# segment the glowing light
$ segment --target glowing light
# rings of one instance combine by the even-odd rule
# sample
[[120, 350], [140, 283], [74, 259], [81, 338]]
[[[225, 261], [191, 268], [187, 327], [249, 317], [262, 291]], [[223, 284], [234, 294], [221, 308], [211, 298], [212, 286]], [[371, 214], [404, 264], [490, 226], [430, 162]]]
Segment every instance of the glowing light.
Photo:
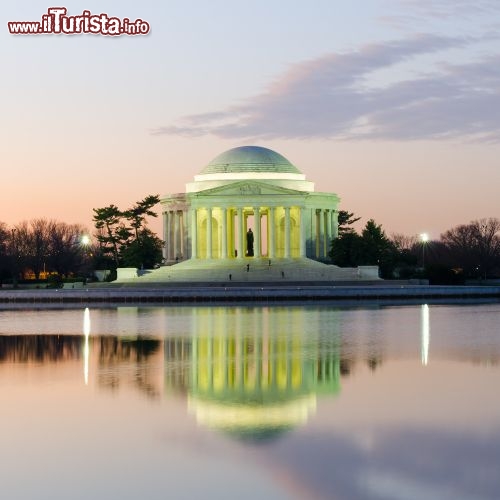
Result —
[[420, 235], [420, 239], [422, 242], [423, 243], [427, 243], [429, 240], [429, 235], [426, 233], [421, 233]]
[[84, 347], [83, 351], [84, 361], [84, 379], [85, 385], [88, 385], [89, 373], [89, 337], [91, 328], [90, 317], [90, 313], [89, 308], [85, 308], [84, 312], [83, 325], [83, 333], [85, 337]]
[[90, 243], [90, 237], [87, 235], [83, 235], [81, 238], [81, 244], [85, 246], [88, 246]]
[[421, 306], [421, 359], [422, 365], [426, 366], [428, 363], [430, 336], [429, 305], [425, 304]]

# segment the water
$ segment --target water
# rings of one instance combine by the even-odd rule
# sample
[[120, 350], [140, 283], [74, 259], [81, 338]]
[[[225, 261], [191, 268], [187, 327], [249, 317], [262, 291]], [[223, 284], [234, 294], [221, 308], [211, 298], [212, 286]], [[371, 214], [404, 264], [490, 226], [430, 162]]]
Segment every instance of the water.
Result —
[[0, 483], [2, 499], [162, 499], [167, 498], [268, 499], [500, 499], [500, 304], [347, 308], [317, 307], [129, 307], [83, 310], [0, 311]]

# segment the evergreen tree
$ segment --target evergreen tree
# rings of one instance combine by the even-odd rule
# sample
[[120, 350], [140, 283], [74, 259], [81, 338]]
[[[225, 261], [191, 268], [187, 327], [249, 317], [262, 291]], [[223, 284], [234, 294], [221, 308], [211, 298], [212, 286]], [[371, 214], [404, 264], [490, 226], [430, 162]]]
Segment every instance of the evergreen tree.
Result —
[[95, 226], [98, 231], [96, 236], [100, 244], [100, 254], [96, 260], [105, 264], [107, 257], [112, 257], [115, 267], [125, 266], [130, 267], [143, 267], [150, 268], [162, 261], [162, 248], [163, 242], [147, 228], [147, 217], [158, 217], [152, 209], [159, 201], [159, 195], [151, 195], [138, 202], [130, 209], [121, 212], [114, 204], [103, 208], [93, 209]]
[[351, 234], [355, 230], [351, 227], [353, 224], [361, 219], [361, 217], [355, 217], [354, 213], [351, 213], [347, 211], [341, 210], [338, 213], [338, 230], [339, 236], [345, 233], [350, 232]]
[[117, 267], [119, 266], [119, 245], [123, 243], [123, 226], [120, 225], [123, 214], [115, 205], [112, 204], [102, 208], [93, 209], [94, 213], [93, 221], [98, 232], [96, 236], [100, 244], [101, 253], [104, 255], [111, 254]]

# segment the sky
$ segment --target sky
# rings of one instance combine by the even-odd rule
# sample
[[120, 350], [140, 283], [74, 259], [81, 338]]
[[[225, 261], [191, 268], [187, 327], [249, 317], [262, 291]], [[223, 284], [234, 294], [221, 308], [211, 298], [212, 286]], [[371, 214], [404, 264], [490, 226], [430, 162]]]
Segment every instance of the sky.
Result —
[[[84, 12], [148, 21], [151, 31], [144, 36], [62, 35], [12, 35], [6, 24], [11, 21], [39, 21], [52, 4], [36, 0], [5, 3], [0, 14], [0, 151], [1, 173], [0, 220], [10, 225], [40, 217], [83, 224], [92, 231], [92, 209], [114, 204], [125, 210], [148, 195], [184, 192], [186, 183], [217, 155], [230, 148], [245, 145], [259, 145], [276, 150], [296, 165], [319, 190], [339, 194], [342, 208], [362, 217], [361, 224], [372, 218], [389, 233], [415, 235], [427, 231], [433, 239], [451, 227], [483, 217], [500, 217], [500, 3], [496, 0], [354, 0], [350, 2], [277, 0], [242, 2], [237, 0], [129, 1], [72, 0], [61, 3], [72, 16]], [[160, 233], [160, 221], [154, 220], [150, 226]]]

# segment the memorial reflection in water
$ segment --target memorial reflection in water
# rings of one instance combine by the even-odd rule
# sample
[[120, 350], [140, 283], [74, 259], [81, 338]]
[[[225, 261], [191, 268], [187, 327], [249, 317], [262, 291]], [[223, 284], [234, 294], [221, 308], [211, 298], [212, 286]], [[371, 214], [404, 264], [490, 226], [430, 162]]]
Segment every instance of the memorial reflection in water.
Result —
[[[315, 409], [318, 395], [336, 395], [340, 390], [340, 376], [348, 375], [360, 357], [373, 371], [382, 361], [382, 352], [371, 346], [366, 353], [360, 352], [360, 342], [353, 348], [353, 331], [346, 335], [342, 310], [324, 308], [278, 307], [193, 307], [156, 308], [152, 307], [121, 307], [116, 309], [82, 312], [83, 337], [76, 335], [20, 335], [0, 336], [0, 362], [35, 363], [50, 363], [76, 360], [82, 364], [84, 384], [114, 391], [127, 386], [138, 388], [147, 397], [163, 398], [175, 393], [185, 394], [189, 411], [199, 424], [240, 436], [267, 437], [306, 422]], [[423, 305], [419, 307], [420, 325], [421, 363], [427, 366], [430, 340], [429, 306]], [[369, 331], [372, 326], [361, 323], [356, 328]]]
[[[189, 411], [201, 425], [248, 437], [265, 437], [304, 423], [315, 409], [317, 394], [337, 394], [340, 389], [341, 366], [339, 336], [335, 323], [336, 311], [331, 311], [331, 330], [326, 334], [314, 325], [319, 311], [310, 310], [306, 315], [301, 308], [148, 308], [124, 307], [95, 314], [87, 309], [82, 313], [83, 337], [74, 335], [22, 335], [0, 336], [0, 361], [50, 363], [77, 360], [82, 366], [84, 384], [110, 390], [128, 386], [138, 388], [149, 397], [160, 398], [175, 393], [185, 394]], [[117, 323], [120, 336], [102, 334], [106, 329], [106, 318]], [[141, 329], [143, 315], [154, 316], [154, 327], [144, 333]], [[94, 330], [102, 333], [94, 337]], [[344, 369], [350, 362], [344, 361]]]
[[[318, 332], [312, 334], [306, 331], [303, 314], [296, 310], [273, 311], [258, 309], [254, 310], [249, 323], [243, 320], [245, 309], [198, 309], [191, 323], [192, 331], [189, 337], [167, 339], [165, 346], [165, 358], [167, 362], [176, 360], [179, 352], [188, 352], [190, 362], [185, 366], [188, 371], [183, 378], [187, 382], [189, 410], [195, 415], [198, 423], [242, 436], [257, 437], [267, 437], [305, 422], [316, 407], [316, 394], [325, 393], [336, 394], [340, 387], [340, 363], [338, 335], [334, 334], [321, 338]], [[176, 380], [167, 378], [167, 383], [175, 388]]]

